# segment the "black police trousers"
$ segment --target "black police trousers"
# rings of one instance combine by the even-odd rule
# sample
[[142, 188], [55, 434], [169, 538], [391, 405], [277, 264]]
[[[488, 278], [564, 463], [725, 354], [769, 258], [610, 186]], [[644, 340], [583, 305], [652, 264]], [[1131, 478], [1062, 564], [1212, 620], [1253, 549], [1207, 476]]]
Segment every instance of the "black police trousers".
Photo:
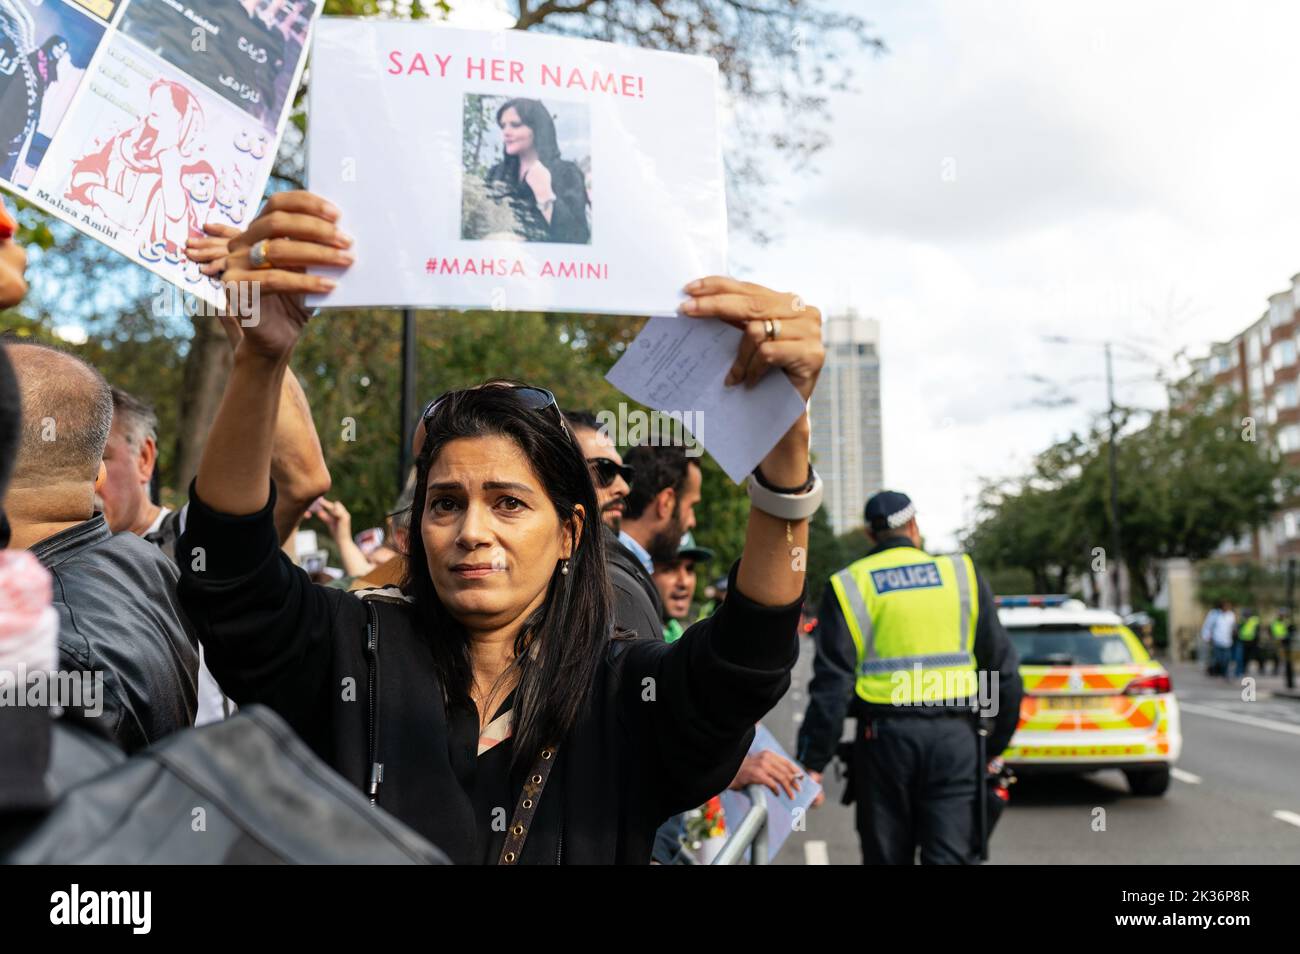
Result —
[[974, 844], [977, 744], [972, 719], [954, 716], [904, 716], [878, 719], [861, 718], [852, 751], [852, 781], [856, 798], [856, 820], [865, 864], [915, 864], [918, 848], [921, 864], [968, 864], [976, 862]]

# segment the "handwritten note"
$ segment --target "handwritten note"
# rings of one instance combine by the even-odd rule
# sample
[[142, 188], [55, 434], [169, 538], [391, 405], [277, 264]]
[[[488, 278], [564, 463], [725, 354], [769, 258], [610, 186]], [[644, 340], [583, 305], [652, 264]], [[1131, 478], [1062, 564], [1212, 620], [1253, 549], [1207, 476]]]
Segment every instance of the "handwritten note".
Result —
[[736, 356], [742, 331], [719, 320], [659, 317], [650, 319], [605, 379], [634, 400], [666, 413], [692, 411], [682, 418], [695, 421], [694, 437], [705, 447], [732, 480], [739, 483], [752, 471], [805, 410], [805, 403], [783, 372], [768, 372], [754, 388], [724, 386], [723, 381]]

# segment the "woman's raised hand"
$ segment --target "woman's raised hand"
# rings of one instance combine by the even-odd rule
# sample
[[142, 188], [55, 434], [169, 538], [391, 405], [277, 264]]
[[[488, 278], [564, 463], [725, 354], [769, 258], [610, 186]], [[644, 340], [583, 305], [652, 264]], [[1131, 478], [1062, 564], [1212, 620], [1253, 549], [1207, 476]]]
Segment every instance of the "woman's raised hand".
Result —
[[[291, 352], [309, 315], [303, 303], [303, 294], [329, 292], [336, 283], [327, 277], [305, 273], [308, 266], [348, 267], [354, 261], [351, 238], [338, 228], [339, 210], [322, 197], [303, 191], [278, 192], [269, 197], [261, 212], [243, 232], [229, 238], [222, 280], [233, 300], [248, 301], [250, 297], [237, 290], [239, 282], [255, 283], [258, 293], [252, 300], [258, 302], [257, 314], [241, 319], [244, 336], [240, 346], [268, 357], [281, 357]], [[254, 247], [262, 243], [265, 265], [256, 268], [253, 263]]]
[[731, 385], [742, 382], [751, 387], [771, 368], [781, 368], [806, 402], [811, 395], [825, 359], [821, 335], [821, 312], [794, 294], [774, 291], [763, 286], [722, 276], [710, 276], [690, 283], [685, 290], [690, 297], [679, 308], [687, 316], [720, 318], [744, 331], [737, 355], [725, 383]]

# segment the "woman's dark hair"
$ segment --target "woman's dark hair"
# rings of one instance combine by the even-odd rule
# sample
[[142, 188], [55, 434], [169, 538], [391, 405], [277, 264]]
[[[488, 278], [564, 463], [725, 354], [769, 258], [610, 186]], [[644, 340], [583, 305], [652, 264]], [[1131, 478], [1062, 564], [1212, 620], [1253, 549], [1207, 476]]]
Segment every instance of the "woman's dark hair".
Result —
[[700, 467], [698, 458], [691, 458], [684, 446], [656, 445], [637, 445], [628, 450], [624, 457], [625, 464], [633, 468], [636, 474], [625, 502], [624, 519], [638, 519], [649, 505], [664, 489], [672, 488], [680, 498], [686, 484], [690, 466]]
[[[506, 111], [514, 108], [524, 125], [533, 132], [533, 143], [540, 159], [547, 168], [553, 170], [561, 158], [554, 122], [550, 114], [539, 100], [517, 98], [506, 101], [497, 111], [496, 120], [499, 127]], [[519, 164], [518, 156], [504, 154], [504, 167], [509, 181], [513, 182], [518, 178]]]
[[532, 409], [521, 404], [512, 388], [491, 385], [450, 394], [439, 402], [426, 420], [427, 435], [417, 461], [414, 493], [409, 522], [407, 573], [403, 586], [431, 638], [434, 663], [449, 704], [471, 704], [472, 669], [468, 634], [441, 602], [432, 582], [421, 530], [429, 471], [445, 446], [454, 439], [501, 436], [514, 441], [538, 477], [561, 522], [569, 521], [579, 504], [585, 512], [566, 575], [554, 568], [544, 602], [523, 624], [513, 646], [518, 679], [515, 696], [512, 762], [529, 766], [545, 746], [559, 743], [576, 724], [601, 661], [613, 618], [599, 513], [588, 466], [576, 443], [561, 426], [556, 408]]

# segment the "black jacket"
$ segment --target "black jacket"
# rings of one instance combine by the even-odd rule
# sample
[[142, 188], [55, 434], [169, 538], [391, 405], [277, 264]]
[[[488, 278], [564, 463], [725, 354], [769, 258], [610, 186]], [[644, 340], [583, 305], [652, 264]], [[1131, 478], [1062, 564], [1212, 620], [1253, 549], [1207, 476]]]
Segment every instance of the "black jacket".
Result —
[[[855, 694], [857, 651], [833, 588], [828, 584], [824, 589], [815, 637], [814, 677], [809, 686], [809, 704], [799, 732], [797, 753], [799, 761], [812, 771], [822, 771], [836, 751], [846, 713], [861, 718], [953, 716], [954, 711], [934, 706], [895, 707], [869, 704]], [[987, 751], [990, 758], [1000, 754], [1008, 745], [1017, 725], [1022, 691], [1017, 652], [998, 618], [993, 594], [983, 577], [976, 573], [979, 605], [974, 646], [977, 672], [997, 672], [998, 714], [992, 721]], [[887, 537], [869, 553], [913, 544], [903, 537]]]
[[[372, 743], [384, 770], [377, 803], [436, 844], [457, 863], [476, 863], [492, 857], [491, 841], [505, 836], [479, 823], [475, 803], [477, 718], [444, 703], [426, 633], [406, 602], [383, 602], [315, 584], [279, 550], [273, 522], [274, 491], [262, 512], [237, 518], [209, 510], [192, 492], [181, 552], [204, 546], [207, 559], [204, 573], [182, 564], [181, 600], [199, 632], [209, 666], [220, 683], [240, 705], [259, 702], [274, 708], [325, 761], [362, 790], [368, 789]], [[736, 591], [733, 581], [730, 598], [714, 618], [694, 624], [676, 644], [663, 643], [657, 626], [647, 638], [613, 639], [589, 693], [587, 708], [569, 737], [562, 740], [521, 859], [524, 863], [648, 863], [655, 829], [670, 814], [700, 804], [730, 784], [749, 746], [755, 722], [783, 696], [797, 652], [798, 602], [782, 608], [761, 608]], [[515, 773], [509, 785], [516, 798], [525, 776]], [[367, 645], [376, 647], [373, 669]]]
[[60, 670], [103, 674], [103, 711], [96, 718], [87, 707], [66, 709], [63, 717], [114, 739], [127, 753], [136, 751], [174, 731], [193, 725], [197, 707], [198, 650], [180, 609], [176, 593], [178, 570], [158, 549], [131, 533], [111, 534], [103, 515], [98, 515], [41, 541], [29, 549], [53, 575], [53, 604], [60, 617], [58, 644]]
[[656, 586], [637, 557], [619, 541], [618, 536], [605, 525], [606, 562], [614, 598], [615, 623], [624, 630], [642, 635], [652, 635], [662, 639], [663, 625], [665, 616], [661, 599]]

